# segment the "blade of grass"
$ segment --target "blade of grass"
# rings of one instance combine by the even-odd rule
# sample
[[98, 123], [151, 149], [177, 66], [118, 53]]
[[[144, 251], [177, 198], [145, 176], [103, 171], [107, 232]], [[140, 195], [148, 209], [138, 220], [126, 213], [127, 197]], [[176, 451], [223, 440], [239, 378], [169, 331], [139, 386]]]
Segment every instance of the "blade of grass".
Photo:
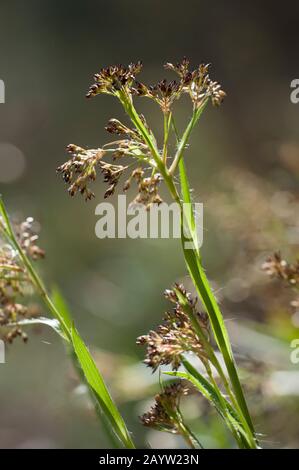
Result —
[[90, 386], [96, 395], [99, 401], [101, 407], [104, 411], [112, 426], [117, 435], [127, 448], [135, 448], [130, 435], [122, 418], [110, 396], [103, 379], [99, 372], [93, 359], [86, 346], [82, 340], [76, 329], [73, 326], [71, 333], [73, 346], [87, 381]]
[[[102, 402], [99, 398], [97, 393], [90, 387], [83, 369], [77, 357], [75, 349], [68, 344], [66, 349], [68, 354], [79, 377], [81, 381], [85, 384], [89, 394], [89, 396], [94, 406], [97, 415], [100, 421], [103, 425], [105, 429], [106, 434], [110, 439], [113, 447], [118, 448], [121, 446], [119, 437], [116, 434], [114, 430], [114, 426], [111, 427], [110, 421], [107, 417], [102, 407]], [[65, 299], [60, 291], [56, 285], [52, 290], [51, 298], [58, 309], [63, 316], [70, 329], [72, 329], [72, 318], [70, 310], [68, 305]], [[55, 319], [50, 321], [56, 321]]]

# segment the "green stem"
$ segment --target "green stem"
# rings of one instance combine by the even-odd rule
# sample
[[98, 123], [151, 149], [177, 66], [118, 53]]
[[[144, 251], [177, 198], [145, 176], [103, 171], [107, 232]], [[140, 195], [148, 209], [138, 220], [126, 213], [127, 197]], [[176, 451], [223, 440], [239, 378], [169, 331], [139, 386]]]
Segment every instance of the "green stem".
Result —
[[181, 418], [178, 423], [178, 425], [181, 435], [184, 439], [187, 444], [191, 449], [202, 448], [203, 448], [199, 441], [196, 438], [191, 431], [183, 421]]
[[204, 110], [208, 102], [208, 97], [198, 109], [194, 109], [191, 120], [190, 121], [182, 137], [179, 142], [178, 148], [172, 163], [169, 169], [169, 173], [172, 175], [174, 174], [179, 163], [181, 158], [182, 158], [185, 148], [189, 139], [191, 132], [195, 126]]
[[163, 147], [163, 151], [162, 153], [164, 166], [168, 165], [167, 164], [168, 148], [168, 146], [169, 132], [170, 128], [172, 112], [164, 112], [164, 136]]
[[135, 126], [141, 134], [151, 153], [158, 170], [167, 184], [169, 190], [174, 200], [180, 204], [180, 199], [174, 184], [172, 176], [169, 173], [161, 158], [158, 150], [154, 142], [152, 137], [149, 133], [141, 119], [133, 104], [131, 99], [129, 98], [124, 94], [120, 94], [120, 100], [126, 112]]

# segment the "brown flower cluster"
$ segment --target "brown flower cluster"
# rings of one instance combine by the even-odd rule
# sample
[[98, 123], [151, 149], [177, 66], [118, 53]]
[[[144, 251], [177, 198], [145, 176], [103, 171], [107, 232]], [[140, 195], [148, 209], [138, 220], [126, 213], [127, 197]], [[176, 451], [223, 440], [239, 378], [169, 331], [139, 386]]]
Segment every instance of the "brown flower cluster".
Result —
[[104, 182], [107, 182], [109, 185], [108, 189], [105, 191], [104, 198], [106, 198], [114, 194], [115, 189], [118, 183], [120, 178], [124, 172], [127, 168], [127, 166], [117, 165], [112, 164], [104, 162], [101, 162], [101, 170], [104, 176]]
[[142, 64], [139, 60], [137, 63], [131, 63], [126, 67], [120, 64], [121, 65], [110, 66], [106, 68], [102, 68], [99, 73], [94, 75], [94, 79], [95, 83], [91, 85], [87, 94], [87, 98], [94, 96], [101, 93], [111, 94], [113, 95], [117, 94], [121, 91], [130, 91], [131, 88], [135, 80], [136, 75], [142, 70]]
[[135, 88], [133, 89], [134, 93], [138, 96], [144, 96], [152, 99], [158, 103], [164, 113], [169, 112], [172, 104], [175, 100], [179, 98], [183, 90], [182, 83], [178, 83], [174, 81], [167, 82], [167, 80], [163, 79], [156, 85], [151, 86], [147, 86], [143, 83], [137, 82]]
[[[147, 144], [145, 144], [142, 137], [136, 129], [132, 129], [127, 126], [116, 119], [110, 119], [107, 126], [105, 128], [109, 133], [114, 134], [126, 137], [123, 139], [117, 140], [105, 145], [104, 147], [106, 150], [108, 146], [113, 147], [110, 151], [114, 160], [127, 156], [132, 157], [138, 159], [149, 159], [151, 155], [149, 150]], [[143, 124], [148, 128], [147, 124], [144, 117], [142, 116]]]
[[[71, 196], [80, 193], [84, 196], [86, 200], [91, 199], [94, 195], [88, 185], [96, 179], [98, 167], [102, 171], [105, 180], [109, 185], [104, 197], [108, 197], [113, 194], [120, 178], [128, 166], [114, 165], [103, 161], [103, 156], [110, 154], [113, 160], [125, 157], [131, 157], [136, 161], [151, 168], [153, 172], [150, 177], [145, 175], [145, 170], [135, 169], [127, 180], [124, 189], [128, 189], [132, 180], [135, 180], [138, 186], [138, 195], [133, 202], [144, 204], [148, 208], [153, 204], [159, 204], [161, 199], [158, 193], [158, 188], [162, 176], [156, 172], [158, 166], [155, 160], [158, 154], [167, 158], [167, 148], [160, 152], [155, 138], [143, 115], [136, 112], [133, 105], [133, 96], [146, 96], [157, 102], [164, 113], [168, 113], [174, 101], [180, 97], [183, 92], [188, 92], [193, 102], [194, 108], [198, 108], [210, 98], [214, 104], [219, 105], [225, 95], [219, 84], [210, 80], [207, 65], [202, 65], [193, 71], [189, 71], [189, 62], [185, 59], [180, 63], [176, 65], [168, 63], [165, 67], [178, 73], [179, 81], [168, 81], [164, 79], [159, 81], [157, 85], [149, 86], [136, 81], [136, 77], [142, 68], [142, 62], [132, 63], [127, 66], [117, 65], [101, 69], [99, 73], [94, 76], [95, 83], [89, 89], [87, 97], [95, 96], [101, 93], [111, 94], [119, 98], [127, 114], [137, 128], [131, 128], [116, 119], [110, 119], [105, 129], [110, 133], [119, 136], [120, 138], [97, 149], [86, 149], [70, 143], [67, 149], [71, 156], [69, 160], [57, 168], [57, 173], [62, 174], [64, 180], [69, 186], [68, 190]], [[153, 156], [153, 146], [157, 148]], [[164, 172], [160, 169], [160, 174]]]
[[262, 268], [269, 276], [278, 278], [286, 281], [293, 286], [299, 284], [299, 261], [297, 261], [293, 264], [289, 263], [281, 257], [281, 253], [274, 253], [274, 255], [269, 257], [262, 266]]
[[116, 119], [110, 119], [106, 127], [105, 128], [109, 133], [119, 135], [124, 135], [130, 139], [137, 144], [143, 144], [143, 141], [137, 130], [132, 129], [127, 126]]
[[183, 297], [189, 309], [191, 309], [194, 320], [207, 340], [209, 340], [209, 324], [207, 315], [197, 311], [196, 307], [197, 299], [193, 299], [191, 294], [187, 293], [184, 286], [176, 284], [173, 290], [168, 290], [164, 293], [166, 298], [175, 304], [174, 310], [165, 313], [163, 324], [159, 325], [156, 330], [152, 330], [146, 335], [140, 336], [137, 340], [137, 344], [143, 345], [147, 345], [147, 353], [144, 363], [155, 371], [161, 365], [166, 365], [170, 364], [174, 370], [177, 370], [181, 363], [181, 355], [187, 352], [192, 352], [205, 361], [209, 359], [203, 343], [190, 319], [190, 315], [186, 312], [186, 308], [179, 299], [177, 292]]
[[180, 87], [184, 92], [188, 92], [195, 108], [198, 108], [210, 97], [213, 105], [218, 106], [221, 104], [226, 94], [221, 88], [221, 86], [218, 82], [210, 80], [209, 71], [210, 64], [202, 64], [192, 71], [189, 70], [189, 61], [185, 58], [178, 64], [166, 63], [165, 68], [172, 70], [178, 74], [180, 78]]
[[181, 397], [188, 394], [189, 390], [181, 380], [166, 387], [163, 392], [155, 396], [155, 404], [151, 409], [140, 417], [140, 419], [143, 425], [162, 431], [164, 431], [176, 434], [181, 434], [180, 425], [181, 419], [179, 407]]
[[71, 154], [72, 158], [57, 168], [57, 173], [61, 173], [66, 184], [69, 184], [69, 193], [72, 197], [78, 192], [85, 196], [85, 200], [91, 199], [94, 195], [88, 187], [89, 181], [94, 181], [96, 178], [96, 168], [104, 153], [103, 149], [91, 149], [87, 150], [71, 143], [67, 148], [67, 152]]
[[90, 88], [87, 94], [87, 97], [95, 96], [101, 93], [106, 93], [118, 96], [120, 92], [124, 92], [128, 95], [144, 96], [152, 99], [159, 104], [163, 112], [169, 112], [171, 106], [176, 99], [180, 98], [182, 92], [188, 92], [195, 108], [200, 107], [206, 99], [211, 98], [213, 105], [219, 106], [225, 97], [225, 93], [221, 88], [219, 83], [210, 79], [209, 72], [209, 64], [202, 64], [193, 70], [189, 69], [190, 62], [184, 57], [182, 61], [176, 64], [166, 63], [164, 68], [172, 70], [178, 74], [180, 79], [178, 82], [174, 81], [167, 82], [166, 78], [160, 81], [156, 85], [148, 86], [143, 83], [136, 81], [136, 75], [142, 70], [142, 64], [139, 60], [136, 64], [132, 63], [126, 67], [122, 65], [116, 65], [101, 69], [99, 73], [94, 76], [95, 83]]
[[[262, 266], [262, 270], [264, 270], [266, 274], [270, 276], [281, 280], [287, 283], [291, 287], [295, 287], [298, 292], [299, 282], [299, 259], [294, 263], [290, 263], [283, 259], [282, 258], [280, 253], [275, 253], [265, 261]], [[297, 295], [297, 298], [293, 299], [290, 303], [291, 308], [297, 313], [299, 310], [299, 298]]]
[[138, 186], [138, 193], [134, 200], [133, 199], [133, 204], [141, 204], [145, 206], [147, 210], [154, 204], [161, 204], [162, 200], [158, 193], [159, 185], [162, 180], [160, 173], [155, 173], [148, 177], [145, 176], [145, 172], [142, 168], [138, 167], [132, 172], [130, 178], [125, 182], [124, 189], [125, 191], [128, 190], [131, 184], [134, 179]]
[[179, 99], [182, 93], [185, 92], [189, 94], [195, 109], [199, 108], [207, 99], [211, 98], [213, 105], [219, 106], [226, 95], [219, 83], [211, 80], [209, 76], [209, 69], [210, 65], [201, 64], [195, 69], [190, 71], [189, 68], [190, 63], [185, 57], [182, 61], [176, 64], [166, 63], [165, 68], [176, 72], [179, 76], [179, 82], [174, 81], [168, 82], [164, 79], [151, 87], [139, 82], [131, 90], [138, 96], [144, 96], [155, 100], [160, 106], [163, 112], [169, 112], [171, 107], [175, 100]]
[[[71, 144], [67, 147], [67, 151], [71, 154], [71, 159], [66, 162], [57, 168], [57, 173], [62, 174], [63, 179], [69, 186], [68, 192], [72, 196], [80, 192], [88, 200], [95, 196], [89, 187], [90, 182], [95, 181], [98, 168], [104, 176], [104, 181], [109, 185], [104, 196], [106, 198], [112, 195], [122, 176], [129, 167], [128, 165], [117, 165], [103, 160], [103, 156], [110, 153], [113, 160], [118, 160], [126, 156], [134, 157], [138, 163], [141, 157], [144, 161], [149, 157], [148, 150], [137, 131], [129, 128], [116, 119], [111, 119], [106, 128], [109, 133], [121, 135], [126, 135], [125, 139], [118, 140], [106, 145], [103, 149], [87, 149]], [[137, 183], [138, 193], [133, 202], [145, 205], [147, 209], [153, 204], [160, 204], [162, 201], [158, 193], [158, 188], [161, 181], [161, 176], [157, 172], [147, 177], [145, 168], [137, 167], [131, 173], [129, 177], [124, 183], [123, 190], [127, 192], [133, 180]]]
[[34, 261], [45, 257], [45, 252], [36, 244], [38, 240], [38, 236], [35, 230], [34, 226], [35, 222], [32, 217], [28, 217], [25, 221], [23, 221], [20, 225], [15, 227], [15, 232], [21, 247], [29, 257], [31, 257]]
[[[31, 288], [31, 284], [25, 268], [13, 247], [2, 240], [0, 248], [0, 331], [4, 340], [11, 343], [18, 335], [25, 341], [27, 341], [27, 336], [18, 323], [22, 320], [30, 318], [36, 315], [36, 308], [31, 305], [26, 305], [24, 302]], [[27, 255], [35, 260], [44, 257], [45, 253], [36, 244], [38, 237], [33, 228], [34, 220], [30, 217], [16, 227], [15, 231], [19, 244]]]

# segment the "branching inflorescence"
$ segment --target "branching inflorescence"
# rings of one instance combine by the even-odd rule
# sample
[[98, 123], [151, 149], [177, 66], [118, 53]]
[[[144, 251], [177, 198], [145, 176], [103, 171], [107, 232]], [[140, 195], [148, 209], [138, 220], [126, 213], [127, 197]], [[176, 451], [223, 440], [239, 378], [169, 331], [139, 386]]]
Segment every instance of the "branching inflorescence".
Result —
[[[138, 339], [138, 343], [147, 346], [146, 364], [155, 371], [161, 365], [169, 365], [173, 368], [172, 375], [189, 380], [217, 410], [241, 448], [254, 448], [258, 446], [253, 425], [240, 382], [229, 338], [221, 312], [204, 271], [197, 241], [194, 210], [185, 218], [182, 204], [192, 205], [191, 193], [185, 168], [184, 155], [192, 132], [209, 100], [215, 106], [219, 106], [226, 95], [218, 82], [210, 80], [209, 65], [202, 64], [191, 70], [189, 62], [185, 57], [179, 64], [166, 63], [165, 68], [176, 73], [179, 78], [175, 81], [160, 80], [156, 85], [149, 86], [135, 79], [142, 69], [141, 61], [127, 66], [117, 65], [101, 69], [94, 77], [94, 81], [87, 94], [88, 99], [103, 93], [117, 97], [131, 123], [125, 124], [116, 119], [109, 120], [106, 130], [118, 138], [97, 149], [86, 150], [73, 145], [67, 147], [73, 157], [57, 169], [69, 186], [69, 193], [73, 195], [80, 191], [88, 200], [94, 195], [88, 185], [96, 179], [96, 171], [100, 170], [109, 186], [105, 193], [105, 198], [113, 194], [123, 175], [129, 172], [122, 189], [127, 190], [136, 181], [138, 193], [134, 201], [143, 204], [148, 208], [161, 202], [159, 187], [164, 183], [172, 199], [179, 205], [182, 222], [194, 244], [192, 249], [185, 249], [185, 230], [182, 230], [182, 244], [186, 265], [200, 301], [205, 311], [200, 313], [197, 308], [196, 303], [181, 285], [175, 285], [173, 289], [166, 292], [166, 297], [175, 304], [174, 310], [166, 313], [163, 324]], [[134, 100], [142, 96], [155, 102], [162, 112], [164, 136], [161, 144], [143, 114], [136, 110]], [[192, 115], [182, 134], [177, 128], [174, 116], [174, 105], [185, 93], [189, 96], [192, 106]], [[145, 424], [166, 420], [161, 393], [152, 411], [142, 419]], [[193, 354], [199, 358], [204, 367], [205, 375], [196, 370], [187, 360], [186, 353]], [[171, 143], [171, 134], [177, 143], [174, 149]], [[174, 179], [179, 171], [179, 187]], [[112, 162], [105, 161], [110, 154]], [[224, 364], [218, 358], [220, 353]], [[182, 373], [178, 368], [183, 367]]]
[[[158, 193], [158, 186], [163, 177], [159, 172], [161, 169], [152, 153], [153, 147], [157, 148], [157, 142], [144, 117], [140, 114], [132, 123], [138, 125], [132, 128], [115, 119], [110, 119], [105, 129], [110, 133], [116, 135], [120, 138], [97, 149], [84, 149], [72, 144], [66, 147], [72, 158], [58, 168], [57, 172], [62, 174], [64, 180], [69, 186], [69, 192], [71, 196], [79, 192], [87, 199], [91, 199], [94, 195], [87, 185], [96, 179], [96, 173], [98, 169], [104, 174], [104, 181], [110, 184], [103, 197], [107, 197], [113, 194], [121, 176], [132, 166], [128, 165], [117, 165], [103, 161], [103, 157], [111, 154], [112, 160], [119, 160], [124, 157], [130, 157], [138, 164], [143, 164], [144, 168], [134, 169], [123, 185], [123, 189], [127, 190], [132, 181], [136, 180], [138, 187], [138, 195], [134, 202], [144, 203], [148, 208], [152, 204], [159, 204], [161, 199]], [[195, 113], [211, 98], [213, 104], [219, 106], [225, 95], [219, 84], [211, 80], [208, 73], [209, 65], [201, 65], [196, 69], [190, 72], [188, 60], [184, 59], [181, 63], [175, 65], [167, 63], [164, 68], [172, 70], [178, 74], [180, 80], [168, 82], [164, 79], [156, 85], [148, 86], [136, 80], [136, 75], [140, 73], [142, 66], [141, 62], [125, 67], [121, 65], [104, 68], [94, 76], [95, 83], [91, 86], [87, 94], [88, 98], [103, 93], [113, 95], [120, 99], [129, 115], [135, 114], [132, 104], [134, 95], [150, 98], [159, 105], [167, 121], [167, 134], [169, 134], [171, 123], [171, 110], [174, 102], [180, 98], [183, 93], [187, 93], [191, 99]], [[147, 177], [147, 171], [152, 166], [152, 173]], [[163, 151], [166, 157], [167, 139]], [[149, 137], [145, 138], [144, 132]], [[164, 170], [168, 171], [165, 164]]]

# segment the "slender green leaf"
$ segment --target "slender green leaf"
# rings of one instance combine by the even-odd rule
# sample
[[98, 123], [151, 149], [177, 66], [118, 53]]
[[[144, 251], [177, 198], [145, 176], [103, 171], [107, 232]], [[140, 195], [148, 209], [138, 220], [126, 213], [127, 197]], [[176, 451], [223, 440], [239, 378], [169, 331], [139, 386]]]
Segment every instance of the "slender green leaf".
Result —
[[55, 286], [52, 290], [52, 296], [51, 294], [52, 301], [62, 317], [63, 317], [65, 324], [70, 331], [71, 331], [72, 327], [72, 320], [68, 305], [67, 304], [59, 289]]
[[111, 397], [103, 379], [99, 372], [93, 359], [90, 353], [75, 328], [73, 326], [72, 331], [72, 340], [75, 351], [88, 383], [93, 390], [98, 400], [101, 407], [108, 418], [116, 434], [123, 443], [126, 448], [134, 448], [134, 444], [123, 420], [118, 410]]
[[16, 323], [10, 323], [7, 325], [8, 327], [13, 326], [18, 326], [18, 325], [22, 326], [43, 325], [49, 326], [51, 328], [57, 333], [65, 339], [66, 339], [60, 324], [58, 320], [56, 319], [52, 319], [44, 317], [39, 317], [35, 318], [32, 318], [20, 320]]

